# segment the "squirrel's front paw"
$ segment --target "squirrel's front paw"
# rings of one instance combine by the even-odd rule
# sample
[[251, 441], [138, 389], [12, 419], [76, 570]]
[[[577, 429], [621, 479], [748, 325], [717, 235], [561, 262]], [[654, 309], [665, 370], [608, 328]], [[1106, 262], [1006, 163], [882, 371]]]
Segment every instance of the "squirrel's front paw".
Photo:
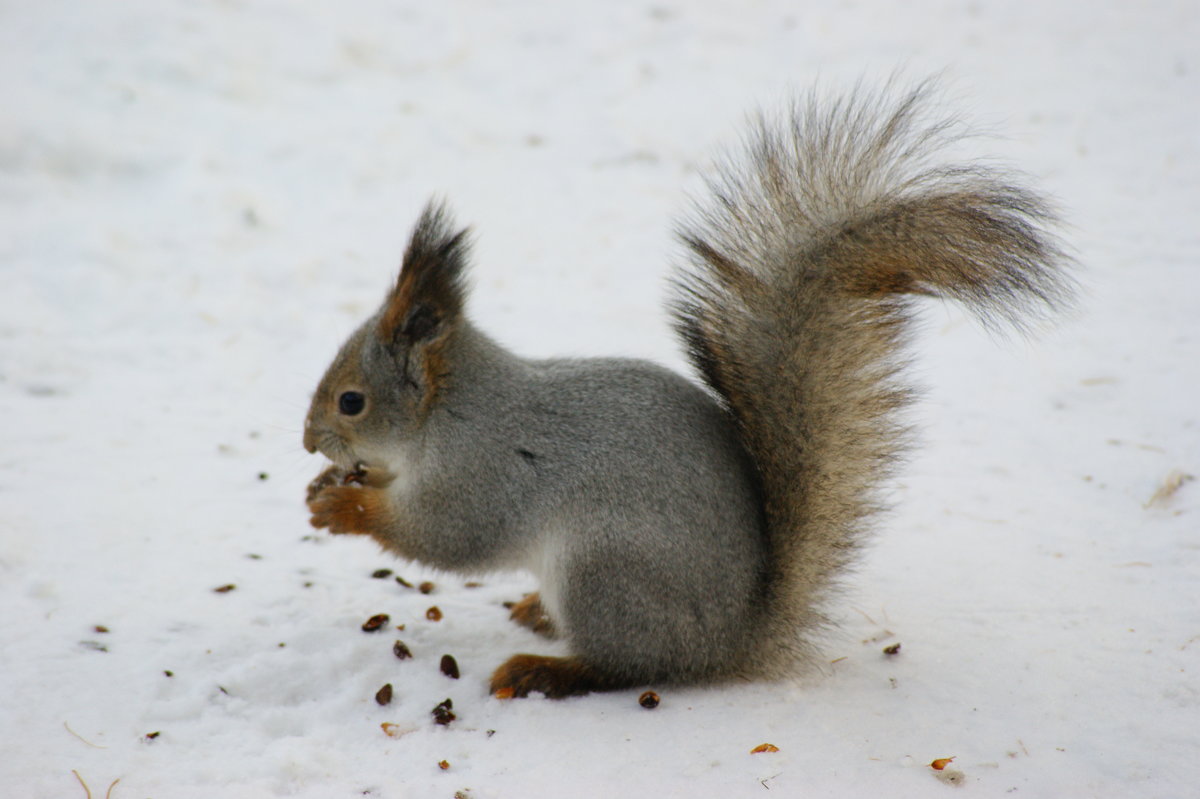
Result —
[[336, 466], [330, 466], [308, 486], [307, 502], [311, 515], [310, 524], [319, 529], [326, 529], [335, 534], [372, 534], [385, 528], [390, 517], [387, 494], [384, 489], [390, 480], [386, 474], [369, 473], [361, 469], [348, 471]]
[[311, 504], [321, 492], [331, 486], [343, 484], [349, 472], [339, 466], [331, 464], [309, 483], [306, 494], [306, 502]]
[[330, 486], [321, 490], [308, 504], [311, 513], [310, 524], [319, 529], [326, 528], [333, 534], [369, 534], [379, 529], [387, 516], [385, 494], [380, 490], [353, 486]]

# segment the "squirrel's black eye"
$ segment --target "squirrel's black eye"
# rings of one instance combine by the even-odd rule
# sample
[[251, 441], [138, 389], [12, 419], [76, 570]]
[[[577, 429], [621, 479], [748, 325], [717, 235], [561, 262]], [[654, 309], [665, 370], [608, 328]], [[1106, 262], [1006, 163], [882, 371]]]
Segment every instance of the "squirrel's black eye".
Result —
[[341, 394], [338, 399], [338, 407], [341, 414], [349, 416], [355, 416], [362, 412], [365, 406], [365, 396], [361, 393], [353, 391], [348, 391]]

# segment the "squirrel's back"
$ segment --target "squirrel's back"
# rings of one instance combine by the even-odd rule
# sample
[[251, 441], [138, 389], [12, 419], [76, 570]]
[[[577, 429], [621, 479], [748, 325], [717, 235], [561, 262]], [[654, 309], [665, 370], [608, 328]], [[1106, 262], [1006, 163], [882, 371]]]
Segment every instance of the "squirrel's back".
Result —
[[676, 277], [675, 319], [695, 365], [729, 411], [762, 477], [769, 542], [768, 610], [770, 630], [752, 661], [756, 667], [776, 672], [804, 652], [813, 632], [825, 623], [822, 604], [856, 554], [881, 504], [880, 489], [907, 443], [908, 432], [899, 414], [913, 394], [901, 377], [914, 294], [959, 300], [987, 324], [1007, 322], [1020, 328], [1069, 299], [1073, 289], [1063, 254], [1050, 230], [1057, 221], [1048, 203], [1005, 171], [975, 162], [945, 163], [944, 149], [961, 137], [957, 123], [928, 116], [929, 88], [923, 85], [896, 100], [864, 91], [834, 102], [800, 101], [782, 123], [759, 119], [743, 155], [729, 159], [708, 182], [712, 196], [680, 231], [692, 263]]

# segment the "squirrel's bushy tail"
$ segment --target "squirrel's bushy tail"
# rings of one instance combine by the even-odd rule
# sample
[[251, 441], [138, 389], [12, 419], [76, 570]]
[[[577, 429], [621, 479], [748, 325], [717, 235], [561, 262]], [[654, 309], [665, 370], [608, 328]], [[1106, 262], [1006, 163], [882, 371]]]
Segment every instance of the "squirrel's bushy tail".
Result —
[[760, 470], [770, 549], [765, 650], [751, 655], [750, 662], [776, 672], [804, 651], [812, 633], [826, 622], [821, 607], [860, 546], [881, 503], [880, 488], [904, 447], [907, 429], [898, 414], [913, 394], [900, 380], [913, 294], [958, 299], [987, 323], [1007, 322], [1021, 327], [1071, 298], [1073, 284], [1065, 269], [1068, 262], [1049, 230], [1057, 221], [1047, 202], [998, 168], [972, 163], [946, 165], [934, 159], [961, 136], [954, 121], [930, 121], [924, 109], [931, 90], [924, 84], [898, 99], [861, 91], [825, 106], [812, 97], [796, 105], [782, 125], [759, 118], [743, 158], [727, 160], [708, 183], [713, 196], [680, 231], [693, 263], [675, 279], [674, 320], [700, 373], [725, 402]]

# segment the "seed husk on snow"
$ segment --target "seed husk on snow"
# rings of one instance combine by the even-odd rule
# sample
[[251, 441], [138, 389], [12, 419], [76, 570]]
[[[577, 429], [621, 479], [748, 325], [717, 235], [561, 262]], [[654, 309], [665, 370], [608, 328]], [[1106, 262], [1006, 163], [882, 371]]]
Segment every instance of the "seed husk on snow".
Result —
[[375, 695], [375, 701], [382, 706], [388, 705], [392, 701], [393, 695], [393, 687], [391, 683], [389, 683], [382, 686]]
[[452, 711], [453, 704], [452, 699], [448, 698], [435, 706], [431, 712], [434, 718], [435, 723], [443, 726], [447, 726], [457, 718]]
[[365, 632], [374, 632], [379, 630], [387, 624], [390, 618], [387, 614], [376, 614], [364, 622], [361, 629]]
[[653, 691], [649, 691], [649, 690], [640, 695], [638, 702], [643, 708], [650, 709], [656, 708], [660, 703], [660, 697]]

